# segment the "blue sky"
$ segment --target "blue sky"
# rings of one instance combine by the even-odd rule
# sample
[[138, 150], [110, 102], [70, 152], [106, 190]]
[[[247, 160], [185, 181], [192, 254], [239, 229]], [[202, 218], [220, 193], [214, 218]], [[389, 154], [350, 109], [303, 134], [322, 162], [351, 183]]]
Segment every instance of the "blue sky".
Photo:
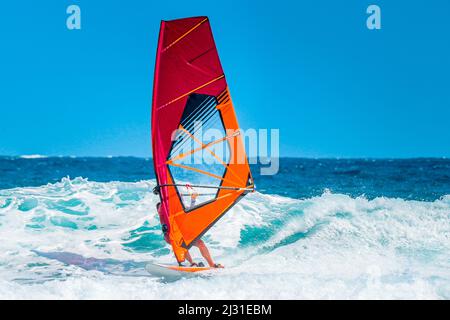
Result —
[[[143, 1], [64, 0], [44, 1], [3, 1], [0, 8], [0, 155], [34, 154], [94, 156], [119, 155], [150, 156], [150, 109], [155, 53], [160, 20], [200, 15], [209, 15], [216, 42], [237, 111], [241, 128], [280, 128], [281, 154], [285, 156], [334, 157], [450, 157], [450, 25], [448, 21], [450, 2], [446, 0], [420, 1], [381, 1], [375, 0], [317, 1]], [[382, 9], [382, 30], [371, 31], [366, 28], [366, 7], [374, 2]], [[80, 5], [82, 12], [82, 30], [71, 31], [66, 28], [66, 7], [71, 4]]]

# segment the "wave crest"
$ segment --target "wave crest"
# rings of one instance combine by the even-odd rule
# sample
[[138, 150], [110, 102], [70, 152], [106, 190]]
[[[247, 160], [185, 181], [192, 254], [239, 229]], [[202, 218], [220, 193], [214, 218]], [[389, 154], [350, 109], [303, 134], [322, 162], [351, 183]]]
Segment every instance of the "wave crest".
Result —
[[[208, 291], [204, 287], [213, 286], [228, 298], [250, 297], [257, 298], [279, 298], [274, 294], [282, 292], [286, 298], [450, 298], [450, 194], [432, 202], [414, 201], [379, 197], [369, 201], [366, 197], [353, 198], [349, 196], [325, 191], [322, 195], [307, 199], [295, 199], [259, 193], [249, 194], [204, 236], [214, 256], [228, 267], [221, 275], [210, 279], [189, 280], [194, 292]], [[165, 262], [173, 262], [173, 258], [162, 237], [158, 220], [154, 209], [158, 199], [151, 193], [156, 181], [98, 183], [81, 178], [64, 178], [60, 182], [39, 187], [0, 190], [0, 264], [0, 273], [7, 283], [1, 285], [0, 296], [6, 297], [13, 289], [29, 297], [14, 279], [35, 279], [35, 297], [48, 294], [55, 286], [42, 280], [42, 273], [54, 280], [69, 280], [82, 283], [96, 297], [106, 297], [104, 288], [112, 288], [119, 283], [127, 284], [128, 278], [111, 280], [92, 271], [80, 271], [77, 267], [55, 262], [35, 254], [32, 250], [47, 252], [63, 251], [84, 256], [123, 261], [147, 261], [153, 259]], [[136, 291], [142, 292], [142, 298], [176, 298], [178, 290], [170, 290], [174, 284], [160, 284], [147, 287], [137, 284], [141, 290], [125, 290], [120, 294], [136, 297]], [[81, 298], [75, 290], [68, 295]], [[233, 281], [246, 290], [231, 286]], [[192, 298], [202, 298], [200, 292]], [[162, 295], [160, 286], [165, 286]]]

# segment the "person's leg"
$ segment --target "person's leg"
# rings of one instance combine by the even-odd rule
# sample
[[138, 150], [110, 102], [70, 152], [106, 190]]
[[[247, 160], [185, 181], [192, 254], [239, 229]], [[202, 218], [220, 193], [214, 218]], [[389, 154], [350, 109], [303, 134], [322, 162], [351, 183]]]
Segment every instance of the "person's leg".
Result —
[[210, 254], [208, 249], [205, 244], [201, 239], [198, 239], [194, 245], [194, 246], [198, 247], [202, 256], [205, 258], [208, 263], [210, 267], [214, 267], [215, 265]]
[[186, 258], [191, 265], [194, 263], [192, 258], [188, 250], [185, 255]]

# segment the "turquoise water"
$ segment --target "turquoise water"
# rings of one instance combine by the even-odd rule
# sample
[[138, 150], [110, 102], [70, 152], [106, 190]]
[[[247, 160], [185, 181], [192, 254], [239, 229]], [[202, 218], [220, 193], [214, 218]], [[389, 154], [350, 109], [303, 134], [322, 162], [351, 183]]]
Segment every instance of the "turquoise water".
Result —
[[[163, 240], [154, 208], [158, 199], [150, 192], [155, 183], [148, 168], [152, 164], [144, 159], [35, 159], [3, 158], [0, 164], [2, 179], [0, 193], [0, 298], [40, 298], [77, 299], [102, 298], [161, 299], [188, 298], [426, 298], [450, 299], [450, 202], [449, 161], [444, 159], [388, 160], [322, 160], [284, 159], [279, 177], [261, 177], [254, 168], [258, 192], [248, 195], [208, 232], [205, 238], [216, 260], [226, 265], [226, 269], [213, 275], [167, 283], [148, 274], [144, 267], [148, 261], [174, 263], [173, 255]], [[199, 253], [193, 250], [194, 256], [199, 259]]]

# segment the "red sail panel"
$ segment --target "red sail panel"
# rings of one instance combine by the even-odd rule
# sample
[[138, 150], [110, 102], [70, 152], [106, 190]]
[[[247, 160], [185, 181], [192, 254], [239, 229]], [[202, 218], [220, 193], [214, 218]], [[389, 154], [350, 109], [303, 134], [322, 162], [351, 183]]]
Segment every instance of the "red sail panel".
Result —
[[[194, 241], [200, 237], [229, 209], [245, 194], [254, 187], [238, 124], [212, 34], [208, 17], [195, 17], [170, 21], [162, 21], [158, 44], [155, 71], [152, 108], [152, 141], [154, 165], [160, 192], [161, 204], [160, 214], [162, 223], [167, 226], [170, 241], [178, 261], [184, 261], [184, 254]], [[187, 178], [192, 185], [209, 180], [204, 190], [217, 189], [212, 193], [200, 193], [199, 202], [195, 205], [187, 203], [184, 185]], [[197, 137], [194, 122], [200, 122], [207, 126], [214, 126], [223, 132], [223, 138], [207, 142]], [[195, 166], [186, 165], [182, 161], [186, 156], [205, 152], [216, 159], [218, 163], [218, 169], [211, 165]], [[226, 152], [219, 156], [211, 149], [221, 144]], [[189, 179], [184, 173], [190, 173]], [[178, 130], [178, 136], [173, 134]]]

